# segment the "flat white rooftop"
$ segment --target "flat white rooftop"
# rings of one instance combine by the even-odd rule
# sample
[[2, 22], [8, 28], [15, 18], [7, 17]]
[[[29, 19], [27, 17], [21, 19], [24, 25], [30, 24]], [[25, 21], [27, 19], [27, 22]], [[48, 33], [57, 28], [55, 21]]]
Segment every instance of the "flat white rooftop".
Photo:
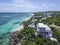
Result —
[[37, 26], [41, 28], [45, 28], [47, 30], [51, 30], [48, 26], [42, 23], [38, 23], [38, 25]]

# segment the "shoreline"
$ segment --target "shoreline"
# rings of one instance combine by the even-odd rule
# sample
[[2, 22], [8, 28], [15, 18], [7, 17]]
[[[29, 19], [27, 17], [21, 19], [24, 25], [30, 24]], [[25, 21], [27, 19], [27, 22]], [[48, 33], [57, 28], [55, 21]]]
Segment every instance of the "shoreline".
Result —
[[[24, 29], [24, 25], [22, 24], [17, 28], [13, 30], [16, 30], [11, 33], [18, 32]], [[35, 15], [32, 13], [31, 16], [28, 17], [24, 20], [26, 21], [30, 20], [32, 17], [33, 16]]]
[[30, 16], [24, 20], [26, 21], [30, 20], [34, 15], [32, 12], [31, 16]]
[[[12, 45], [13, 44], [14, 45], [15, 43], [17, 44], [21, 42], [19, 42], [20, 40], [18, 37], [18, 33], [22, 30], [24, 29], [24, 25], [22, 24], [17, 28], [16, 27], [15, 31], [11, 32], [11, 38], [9, 39], [9, 43], [7, 44]], [[33, 15], [32, 13], [32, 15], [25, 19], [25, 21], [27, 21], [31, 19]], [[16, 41], [15, 42], [15, 40], [16, 40]], [[16, 43], [16, 42], [17, 42], [18, 43]]]

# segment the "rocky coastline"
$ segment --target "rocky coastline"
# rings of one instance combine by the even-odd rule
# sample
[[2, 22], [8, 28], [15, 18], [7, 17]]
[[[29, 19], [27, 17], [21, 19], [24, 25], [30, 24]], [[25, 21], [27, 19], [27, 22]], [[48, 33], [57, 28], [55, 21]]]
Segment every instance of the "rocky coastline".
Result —
[[19, 31], [15, 31], [17, 32], [14, 32], [10, 34], [11, 38], [9, 40], [9, 45], [16, 45], [19, 41], [20, 43], [20, 40], [18, 36]]
[[[7, 44], [12, 45], [21, 45], [20, 40], [21, 40], [18, 36], [19, 32], [24, 29], [24, 25], [22, 24], [21, 26], [16, 29], [15, 28], [15, 32], [10, 33], [10, 37], [11, 36], [9, 40], [9, 43]], [[25, 21], [30, 20], [32, 17], [33, 16], [35, 15], [33, 13], [32, 16], [29, 17], [25, 19]]]
[[7, 44], [12, 45], [17, 45], [15, 44], [20, 43], [20, 40], [18, 36], [19, 32], [24, 29], [24, 25], [22, 24], [21, 26], [17, 28], [15, 32], [10, 33], [10, 36], [9, 43]]

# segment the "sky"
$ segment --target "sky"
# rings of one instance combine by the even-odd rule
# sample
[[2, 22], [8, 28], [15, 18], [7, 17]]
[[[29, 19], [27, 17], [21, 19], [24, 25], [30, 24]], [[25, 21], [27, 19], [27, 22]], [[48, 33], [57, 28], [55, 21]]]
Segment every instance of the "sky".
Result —
[[60, 11], [60, 0], [0, 0], [0, 12], [33, 12], [46, 11]]

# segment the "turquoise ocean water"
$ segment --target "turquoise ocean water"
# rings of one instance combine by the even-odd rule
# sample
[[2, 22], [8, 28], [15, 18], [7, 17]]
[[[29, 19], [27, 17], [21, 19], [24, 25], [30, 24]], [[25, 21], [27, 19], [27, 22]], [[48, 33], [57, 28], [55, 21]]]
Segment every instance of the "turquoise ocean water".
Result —
[[26, 21], [24, 20], [33, 14], [31, 13], [0, 13], [0, 45], [8, 45], [9, 37], [10, 37], [9, 33], [15, 31], [14, 29], [18, 28], [20, 25], [20, 23], [21, 25], [23, 21]]

